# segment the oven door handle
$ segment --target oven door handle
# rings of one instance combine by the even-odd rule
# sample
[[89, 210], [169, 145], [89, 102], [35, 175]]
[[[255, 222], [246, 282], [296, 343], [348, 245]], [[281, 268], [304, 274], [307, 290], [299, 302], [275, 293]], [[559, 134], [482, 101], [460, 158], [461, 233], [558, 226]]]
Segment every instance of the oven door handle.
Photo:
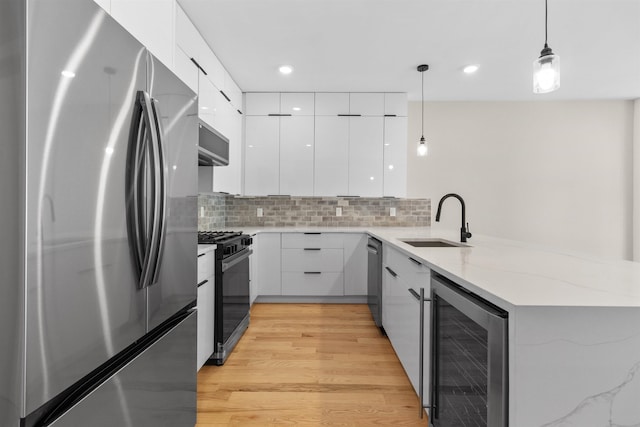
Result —
[[241, 262], [250, 256], [254, 252], [250, 249], [245, 249], [247, 250], [242, 251], [236, 255], [235, 255], [227, 260], [222, 262], [221, 271], [224, 272], [229, 269]]

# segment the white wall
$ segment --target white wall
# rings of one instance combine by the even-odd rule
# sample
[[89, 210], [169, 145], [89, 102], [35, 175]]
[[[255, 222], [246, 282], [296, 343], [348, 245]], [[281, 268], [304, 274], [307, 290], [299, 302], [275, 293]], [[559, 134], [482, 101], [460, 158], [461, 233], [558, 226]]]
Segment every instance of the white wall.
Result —
[[456, 199], [447, 200], [444, 204], [441, 223], [435, 223], [435, 213], [440, 196], [450, 192], [459, 193], [466, 201], [468, 221], [472, 232], [520, 240], [609, 257], [630, 259], [632, 255], [632, 170], [634, 101], [596, 101], [540, 102], [434, 102], [425, 104], [425, 137], [429, 144], [429, 155], [421, 159], [414, 154], [420, 136], [420, 102], [410, 102], [409, 125], [408, 196], [432, 198], [432, 223], [434, 227], [460, 228], [460, 208]]

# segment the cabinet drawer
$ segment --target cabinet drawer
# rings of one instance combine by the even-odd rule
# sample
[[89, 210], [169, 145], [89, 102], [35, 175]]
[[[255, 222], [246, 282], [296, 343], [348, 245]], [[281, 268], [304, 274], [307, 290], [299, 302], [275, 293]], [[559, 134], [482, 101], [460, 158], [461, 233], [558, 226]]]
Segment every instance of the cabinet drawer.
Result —
[[197, 282], [199, 283], [213, 275], [214, 273], [215, 262], [214, 251], [210, 251], [203, 254], [203, 253], [199, 251], [198, 261], [197, 266]]
[[344, 293], [343, 273], [330, 273], [308, 274], [301, 272], [282, 272], [282, 295], [301, 296], [342, 296]]
[[391, 268], [406, 283], [412, 287], [423, 287], [428, 290], [430, 287], [430, 269], [416, 260], [412, 260], [410, 256], [392, 248], [391, 246], [385, 244], [383, 251], [383, 264]]
[[343, 249], [327, 248], [315, 248], [307, 250], [301, 249], [282, 249], [282, 272], [342, 272], [344, 264], [343, 257]]
[[282, 248], [343, 248], [343, 237], [342, 233], [326, 233], [315, 232], [311, 233], [282, 233]]

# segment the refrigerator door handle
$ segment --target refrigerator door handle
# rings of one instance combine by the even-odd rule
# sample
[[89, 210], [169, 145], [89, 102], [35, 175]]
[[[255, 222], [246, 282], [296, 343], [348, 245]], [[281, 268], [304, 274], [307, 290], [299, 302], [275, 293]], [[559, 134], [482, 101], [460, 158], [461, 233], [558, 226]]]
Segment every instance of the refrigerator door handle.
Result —
[[157, 199], [158, 188], [156, 183], [158, 172], [158, 161], [156, 160], [158, 148], [157, 128], [152, 116], [152, 104], [149, 95], [143, 91], [138, 91], [136, 95], [130, 142], [128, 152], [126, 181], [127, 213], [127, 227], [134, 266], [138, 277], [138, 288], [142, 289], [150, 285], [152, 278], [152, 273], [154, 252], [153, 248], [157, 246], [157, 210], [155, 206]]
[[141, 189], [139, 185], [141, 172], [143, 168], [144, 155], [146, 140], [144, 119], [142, 121], [142, 105], [136, 100], [133, 117], [127, 156], [126, 179], [126, 200], [127, 228], [134, 266], [139, 278], [144, 262], [144, 249], [146, 237], [143, 233], [144, 225], [142, 221], [140, 194]]
[[162, 124], [162, 118], [158, 100], [151, 98], [151, 111], [153, 114], [153, 121], [157, 137], [155, 163], [157, 184], [154, 200], [155, 213], [154, 218], [154, 235], [157, 239], [154, 246], [152, 247], [153, 255], [151, 269], [152, 272], [150, 286], [157, 283], [166, 236], [167, 220], [166, 209], [167, 211], [167, 168], [165, 156], [164, 131]]
[[141, 103], [145, 121], [146, 129], [149, 136], [150, 143], [146, 145], [146, 160], [143, 164], [148, 165], [149, 171], [145, 169], [142, 173], [140, 183], [145, 190], [149, 192], [144, 199], [145, 208], [141, 217], [145, 219], [145, 231], [146, 239], [144, 253], [145, 260], [141, 274], [141, 279], [139, 284], [139, 288], [144, 288], [150, 286], [153, 282], [153, 271], [155, 264], [156, 249], [158, 244], [158, 212], [157, 208], [159, 175], [158, 154], [159, 142], [151, 98], [147, 92], [139, 91], [138, 96]]

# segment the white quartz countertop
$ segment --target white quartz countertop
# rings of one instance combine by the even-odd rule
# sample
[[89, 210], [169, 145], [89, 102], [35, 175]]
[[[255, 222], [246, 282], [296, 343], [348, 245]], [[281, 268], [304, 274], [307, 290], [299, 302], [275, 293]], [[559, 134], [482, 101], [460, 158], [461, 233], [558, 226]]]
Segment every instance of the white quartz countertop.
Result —
[[253, 234], [259, 232], [312, 232], [367, 233], [423, 262], [434, 271], [440, 273], [486, 299], [506, 309], [522, 306], [589, 307], [640, 307], [640, 263], [620, 260], [612, 260], [514, 241], [475, 234], [467, 243], [468, 247], [413, 247], [400, 239], [441, 238], [455, 242], [459, 242], [459, 231], [445, 231], [424, 227], [415, 228], [375, 227], [345, 227], [341, 228], [317, 227], [279, 227], [275, 228], [242, 228], [245, 233]]

